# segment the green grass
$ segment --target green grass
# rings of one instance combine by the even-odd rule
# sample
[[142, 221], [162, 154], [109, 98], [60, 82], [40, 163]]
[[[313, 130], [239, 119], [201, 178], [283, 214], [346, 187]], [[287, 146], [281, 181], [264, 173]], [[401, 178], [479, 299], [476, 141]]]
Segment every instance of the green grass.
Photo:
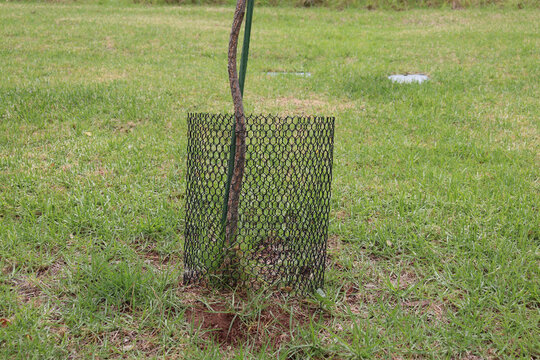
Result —
[[[189, 111], [228, 112], [232, 109], [227, 80], [226, 50], [233, 9], [229, 7], [105, 7], [75, 4], [62, 5], [2, 3], [0, 15], [0, 319], [0, 358], [223, 358], [464, 358], [532, 358], [540, 356], [539, 333], [540, 140], [538, 10], [514, 11], [490, 9], [377, 12], [256, 8], [244, 106], [253, 113], [336, 115], [334, 175], [330, 231], [330, 259], [324, 299], [278, 299], [268, 296], [188, 291], [181, 285], [185, 187], [186, 115]], [[204, 306], [194, 300], [198, 297], [210, 310], [233, 313], [246, 329], [256, 329], [276, 304], [293, 325], [280, 342], [257, 346], [254, 337], [224, 349], [189, 323], [186, 310]], [[425, 84], [399, 85], [388, 82], [387, 74], [425, 72], [432, 78]], [[264, 75], [268, 71], [310, 71], [311, 78]], [[284, 329], [285, 321], [263, 328], [268, 339]]]
[[[256, 6], [287, 7], [323, 7], [335, 9], [364, 9], [373, 10], [377, 9], [394, 10], [404, 10], [424, 8], [454, 9], [473, 8], [477, 8], [520, 9], [529, 8], [538, 10], [540, 6], [536, 0], [256, 0]], [[159, 5], [235, 5], [237, 0], [24, 0], [27, 1], [38, 1], [54, 3], [58, 2], [63, 3], [93, 4], [108, 5], [121, 5], [125, 6], [134, 4]]]

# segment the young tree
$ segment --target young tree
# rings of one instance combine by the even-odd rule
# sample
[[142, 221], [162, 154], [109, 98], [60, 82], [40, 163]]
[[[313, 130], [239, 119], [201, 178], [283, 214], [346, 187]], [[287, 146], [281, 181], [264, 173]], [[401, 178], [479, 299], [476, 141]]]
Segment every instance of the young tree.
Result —
[[227, 272], [233, 271], [239, 264], [234, 250], [236, 233], [238, 220], [238, 209], [244, 171], [246, 144], [245, 146], [246, 131], [245, 116], [244, 112], [242, 94], [239, 82], [237, 67], [237, 48], [239, 35], [245, 13], [246, 5], [246, 0], [238, 0], [236, 5], [229, 43], [228, 54], [228, 71], [230, 86], [234, 109], [234, 119], [235, 117], [234, 132], [235, 136], [234, 143], [234, 162], [227, 202], [227, 207], [224, 248], [227, 252], [224, 261], [224, 270]]

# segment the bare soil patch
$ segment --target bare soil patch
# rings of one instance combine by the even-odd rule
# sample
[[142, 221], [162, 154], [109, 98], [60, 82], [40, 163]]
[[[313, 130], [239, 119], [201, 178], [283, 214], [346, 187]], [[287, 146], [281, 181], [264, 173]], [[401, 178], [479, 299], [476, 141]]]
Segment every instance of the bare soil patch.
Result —
[[[204, 303], [198, 299], [185, 311], [185, 318], [193, 327], [194, 331], [199, 332], [202, 339], [214, 341], [224, 348], [236, 347], [242, 344], [248, 344], [258, 350], [264, 345], [270, 345], [277, 348], [282, 343], [290, 340], [298, 328], [308, 323], [310, 318], [324, 315], [317, 308], [311, 307], [306, 303], [296, 302], [285, 305], [282, 298], [277, 296], [266, 299], [263, 304], [258, 303], [255, 309], [251, 309], [246, 300], [239, 300], [234, 307], [223, 299], [230, 298], [229, 294], [221, 294], [210, 303]], [[204, 342], [201, 346], [205, 346]]]

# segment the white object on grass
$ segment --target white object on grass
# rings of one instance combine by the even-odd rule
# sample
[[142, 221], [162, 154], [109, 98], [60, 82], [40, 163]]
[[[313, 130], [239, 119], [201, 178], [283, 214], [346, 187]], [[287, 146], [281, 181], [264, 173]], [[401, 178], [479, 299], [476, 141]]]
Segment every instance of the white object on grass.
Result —
[[428, 76], [423, 74], [409, 74], [405, 75], [399, 74], [394, 74], [396, 75], [392, 75], [388, 76], [388, 80], [389, 78], [392, 82], [401, 83], [421, 83], [430, 79], [429, 78]]

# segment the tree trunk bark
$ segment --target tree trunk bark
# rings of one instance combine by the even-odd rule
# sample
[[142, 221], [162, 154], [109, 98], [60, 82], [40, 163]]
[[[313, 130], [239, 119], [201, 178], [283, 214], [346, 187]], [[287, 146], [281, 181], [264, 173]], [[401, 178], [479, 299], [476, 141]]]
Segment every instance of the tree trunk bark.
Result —
[[[234, 107], [235, 123], [235, 143], [236, 151], [234, 161], [234, 168], [230, 186], [226, 221], [225, 242], [225, 248], [230, 250], [234, 244], [237, 227], [239, 199], [241, 190], [244, 171], [245, 159], [245, 142], [246, 132], [245, 117], [237, 70], [237, 47], [239, 34], [244, 16], [246, 5], [246, 0], [238, 0], [236, 6], [230, 37], [228, 53], [228, 71], [231, 93]], [[226, 262], [232, 262], [231, 256], [227, 256]]]

